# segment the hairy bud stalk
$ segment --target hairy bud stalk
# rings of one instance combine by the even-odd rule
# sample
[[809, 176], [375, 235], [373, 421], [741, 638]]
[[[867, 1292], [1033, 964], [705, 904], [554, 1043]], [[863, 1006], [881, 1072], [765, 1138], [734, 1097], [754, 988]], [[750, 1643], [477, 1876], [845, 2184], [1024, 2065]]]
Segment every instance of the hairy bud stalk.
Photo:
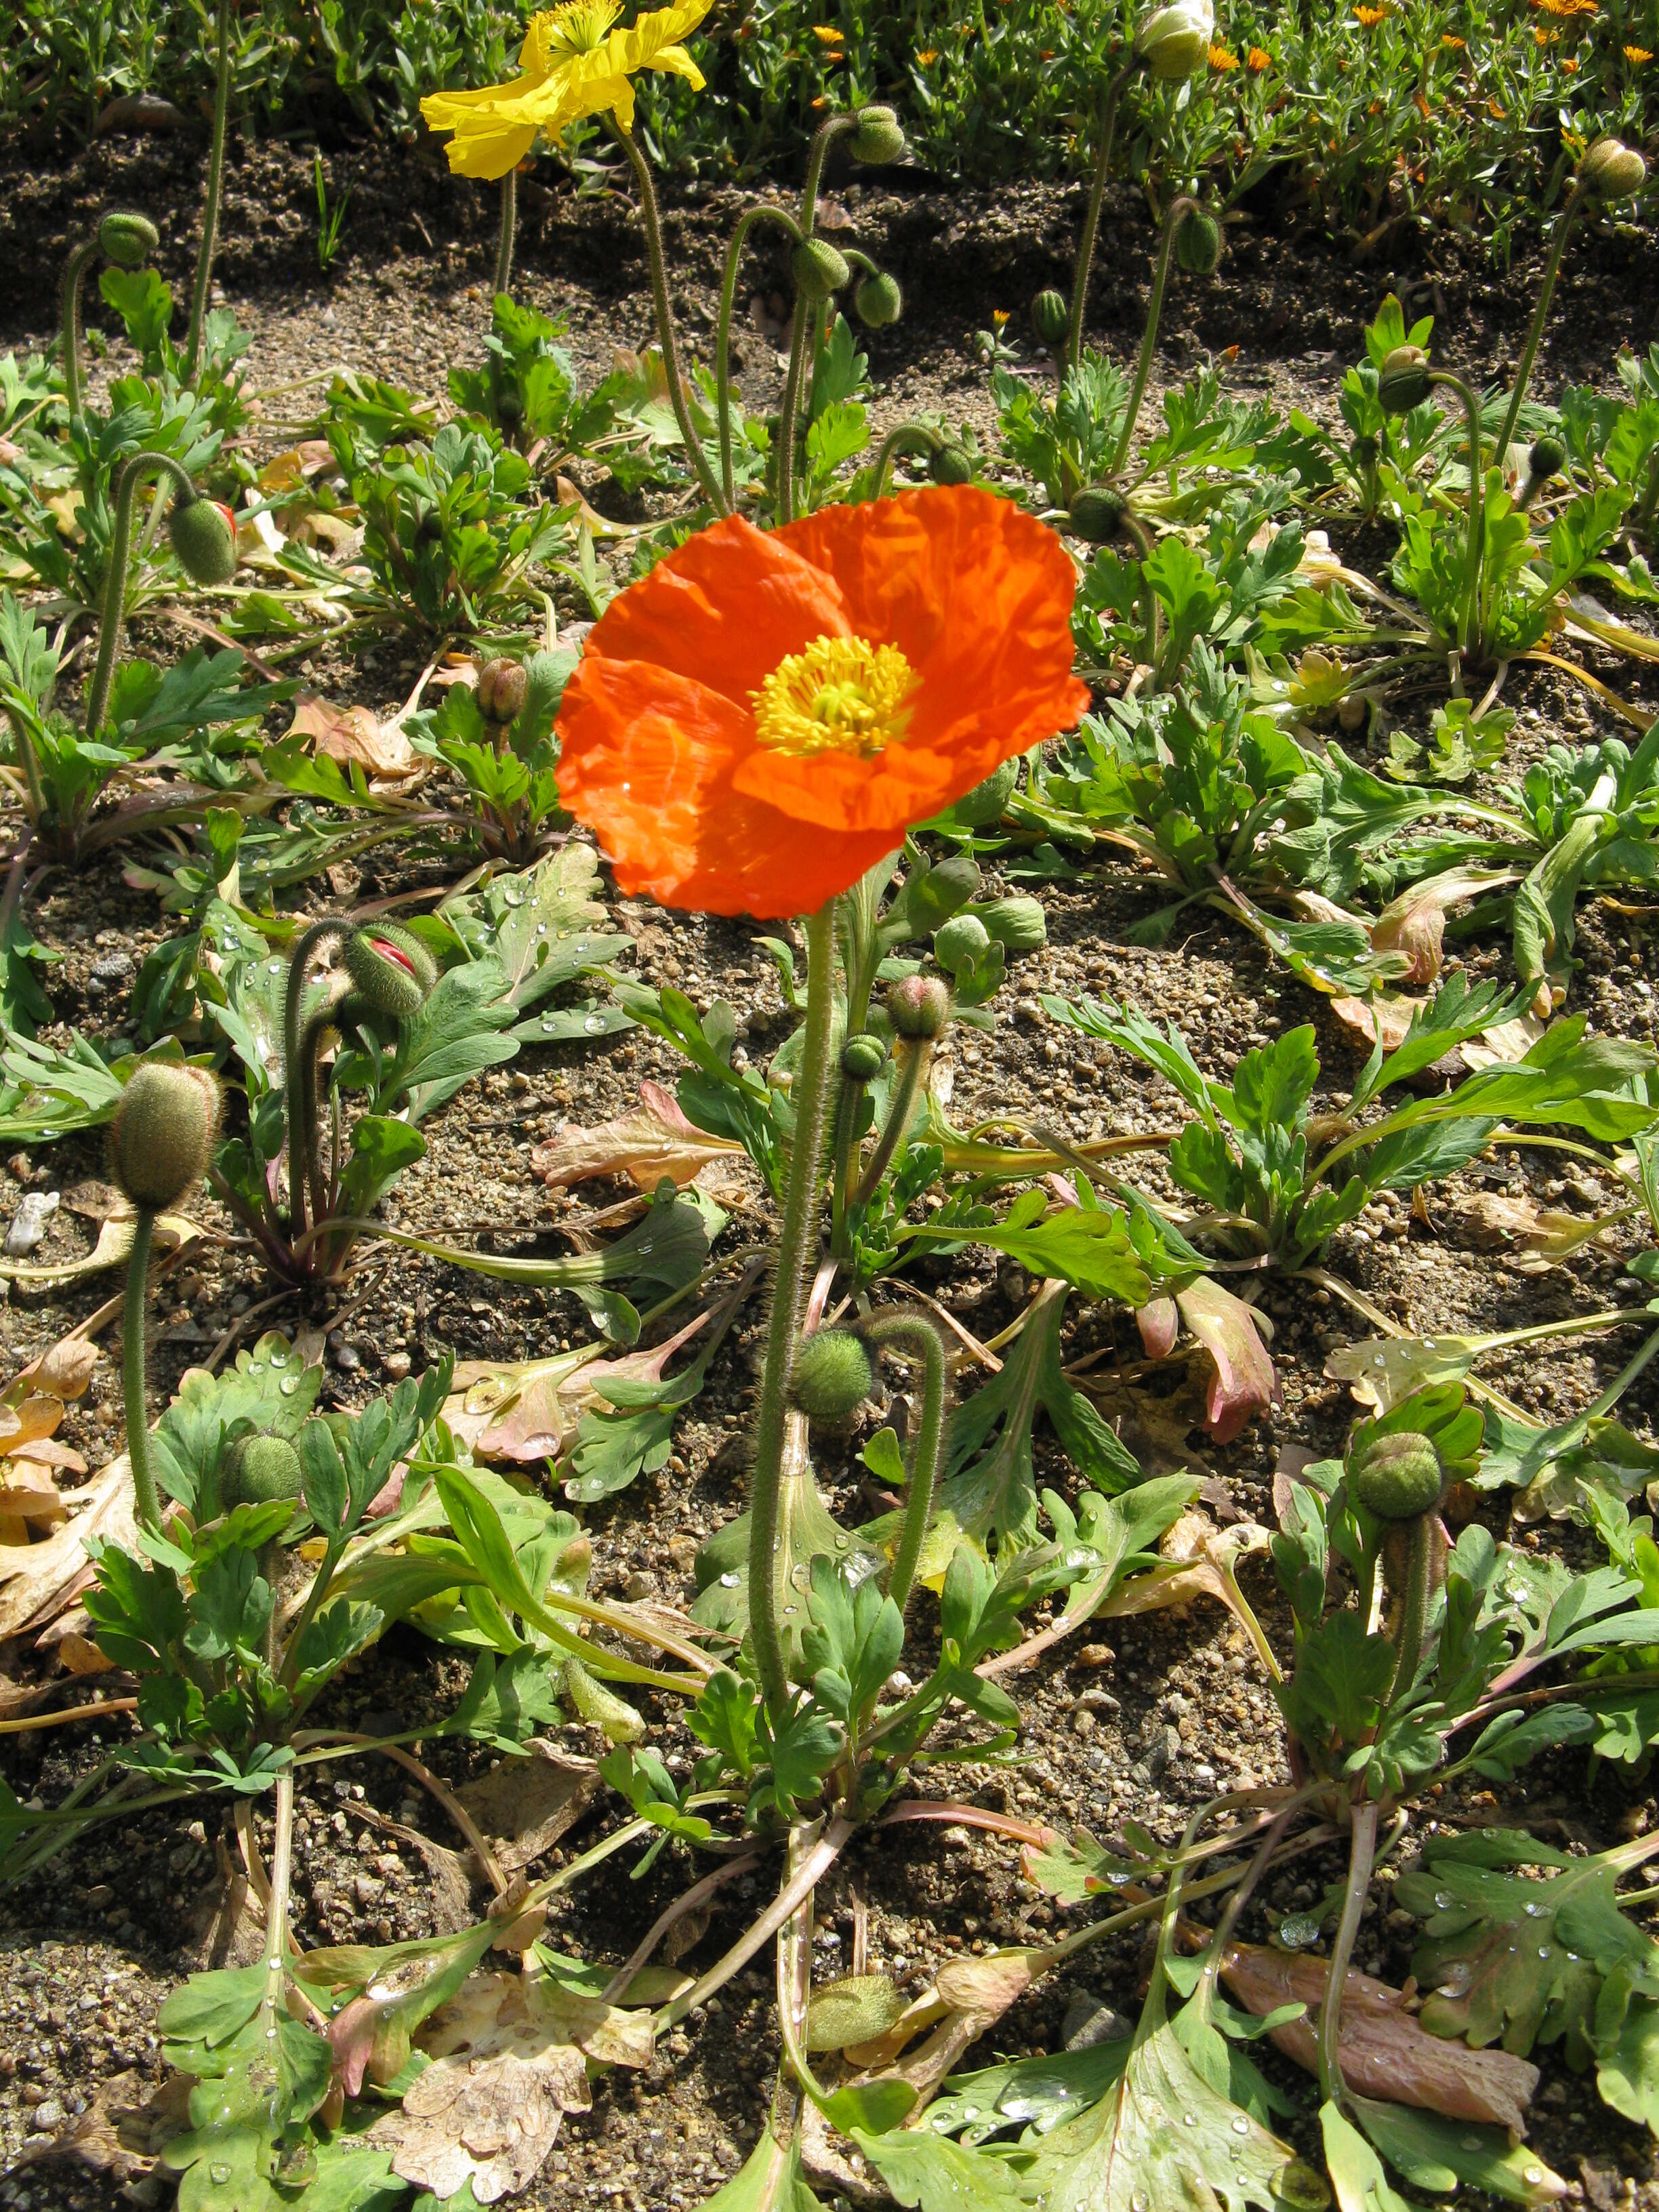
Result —
[[1397, 1660], [1388, 1700], [1390, 1705], [1410, 1690], [1421, 1663], [1435, 1597], [1443, 1585], [1448, 1545], [1438, 1512], [1444, 1486], [1444, 1468], [1431, 1439], [1416, 1431], [1396, 1431], [1362, 1436], [1350, 1453], [1346, 1470], [1347, 1490], [1356, 1504], [1385, 1525], [1382, 1551], [1386, 1585], [1396, 1603], [1392, 1631]]
[[133, 455], [121, 465], [114, 486], [114, 517], [100, 627], [98, 655], [88, 693], [86, 726], [88, 734], [96, 738], [106, 715], [125, 620], [125, 599], [135, 504], [140, 485], [150, 475], [168, 478], [177, 508], [182, 508], [182, 544], [178, 524], [170, 525], [170, 534], [182, 565], [200, 582], [223, 583], [235, 571], [234, 526], [227, 508], [201, 499], [188, 471], [171, 454], [147, 449]]

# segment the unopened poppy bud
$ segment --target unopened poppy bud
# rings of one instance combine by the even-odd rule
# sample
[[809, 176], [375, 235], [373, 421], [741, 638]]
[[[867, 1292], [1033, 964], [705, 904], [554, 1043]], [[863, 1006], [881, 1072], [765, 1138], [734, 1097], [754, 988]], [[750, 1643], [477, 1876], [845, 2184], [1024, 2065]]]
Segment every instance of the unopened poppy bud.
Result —
[[100, 247], [105, 258], [122, 270], [134, 271], [143, 266], [160, 242], [157, 227], [143, 213], [124, 210], [111, 211], [101, 221], [98, 234]]
[[977, 963], [988, 949], [991, 937], [983, 921], [975, 915], [965, 913], [957, 915], [942, 926], [934, 935], [933, 950], [939, 964], [953, 975]]
[[487, 720], [501, 725], [513, 722], [522, 710], [528, 693], [529, 680], [523, 665], [502, 657], [484, 662], [479, 671], [477, 694], [478, 708]]
[[1136, 33], [1135, 50], [1154, 77], [1168, 82], [1191, 77], [1206, 67], [1216, 22], [1211, 0], [1171, 0], [1171, 3], [1156, 8], [1146, 19]]
[[860, 1031], [848, 1036], [842, 1048], [841, 1064], [843, 1075], [851, 1081], [867, 1084], [878, 1073], [886, 1058], [886, 1046], [880, 1038], [867, 1031]]
[[1565, 446], [1559, 438], [1545, 434], [1534, 441], [1528, 453], [1528, 473], [1540, 483], [1547, 483], [1563, 471], [1566, 459]]
[[871, 166], [885, 165], [900, 160], [907, 149], [904, 133], [894, 108], [884, 105], [870, 105], [859, 112], [855, 128], [848, 140], [851, 156], [860, 163]]
[[940, 979], [917, 975], [904, 979], [893, 986], [887, 997], [886, 1010], [894, 1031], [900, 1037], [915, 1041], [935, 1040], [945, 1027], [950, 1013], [950, 994]]
[[869, 1352], [862, 1340], [850, 1331], [829, 1328], [803, 1340], [797, 1346], [789, 1379], [788, 1395], [791, 1405], [814, 1424], [834, 1426], [846, 1422], [874, 1388], [874, 1373]]
[[1419, 347], [1404, 344], [1394, 348], [1387, 356], [1379, 372], [1378, 398], [1385, 411], [1393, 416], [1403, 416], [1426, 400], [1431, 389], [1428, 355]]
[[1127, 507], [1122, 495], [1108, 486], [1088, 486], [1079, 491], [1068, 504], [1068, 520], [1073, 533], [1095, 544], [1109, 543], [1120, 534]]
[[112, 1177], [133, 1206], [157, 1212], [171, 1211], [183, 1200], [204, 1174], [218, 1125], [220, 1100], [217, 1082], [206, 1070], [178, 1063], [152, 1060], [141, 1063], [127, 1083], [110, 1127], [109, 1162]]
[[189, 500], [175, 499], [169, 511], [167, 524], [169, 539], [173, 553], [189, 577], [198, 585], [211, 587], [228, 584], [235, 574], [237, 565], [235, 524], [229, 508], [217, 501], [199, 497]]
[[1362, 471], [1369, 471], [1376, 465], [1380, 450], [1377, 439], [1369, 434], [1360, 434], [1353, 439], [1352, 446], [1352, 457], [1356, 466]]
[[1356, 1502], [1379, 1519], [1395, 1521], [1413, 1520], [1438, 1505], [1443, 1485], [1443, 1470], [1436, 1448], [1428, 1437], [1418, 1432], [1401, 1431], [1374, 1437], [1351, 1455], [1346, 1472], [1348, 1491]]
[[495, 410], [497, 421], [501, 427], [509, 430], [515, 428], [522, 420], [524, 413], [523, 400], [515, 385], [509, 384], [500, 386], [495, 397]]
[[796, 289], [803, 297], [816, 303], [826, 301], [848, 283], [851, 271], [842, 254], [825, 239], [809, 238], [795, 249], [792, 258], [792, 270]]
[[1041, 343], [1051, 349], [1065, 343], [1069, 332], [1069, 307], [1064, 295], [1055, 288], [1045, 288], [1036, 295], [1031, 302], [1030, 317], [1034, 332]]
[[1642, 155], [1617, 138], [1607, 137], [1596, 141], [1585, 153], [1579, 173], [1589, 188], [1603, 201], [1629, 198], [1639, 191], [1645, 179], [1646, 167]]
[[1222, 240], [1221, 228], [1211, 213], [1195, 205], [1185, 210], [1177, 223], [1173, 244], [1176, 258], [1180, 268], [1187, 273], [1205, 277], [1213, 274], [1220, 257]]
[[866, 276], [855, 289], [854, 298], [854, 311], [862, 325], [872, 329], [890, 326], [899, 319], [902, 311], [902, 295], [900, 286], [892, 276], [884, 271]]
[[929, 457], [928, 471], [931, 480], [939, 486], [961, 486], [971, 483], [974, 473], [974, 463], [963, 447], [947, 440], [936, 447]]
[[381, 922], [356, 930], [346, 942], [343, 962], [360, 998], [372, 1012], [398, 1019], [408, 1019], [424, 1004], [436, 981], [436, 965], [426, 947], [410, 933], [394, 924]]
[[225, 1505], [253, 1504], [299, 1498], [302, 1486], [302, 1467], [298, 1451], [290, 1441], [273, 1433], [255, 1433], [245, 1437], [233, 1445], [220, 1474], [220, 1490]]

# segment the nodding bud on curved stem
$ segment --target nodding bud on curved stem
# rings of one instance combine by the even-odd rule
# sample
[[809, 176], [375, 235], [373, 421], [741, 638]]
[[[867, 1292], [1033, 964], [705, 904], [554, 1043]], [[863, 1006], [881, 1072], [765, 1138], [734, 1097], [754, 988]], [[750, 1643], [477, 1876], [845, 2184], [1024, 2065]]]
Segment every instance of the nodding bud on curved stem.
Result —
[[1184, 211], [1175, 230], [1174, 252], [1178, 266], [1186, 273], [1201, 276], [1212, 276], [1218, 265], [1222, 248], [1221, 227], [1211, 211], [1194, 204]]
[[1064, 347], [1068, 331], [1070, 316], [1069, 304], [1063, 294], [1054, 288], [1048, 286], [1034, 295], [1030, 307], [1030, 317], [1033, 331], [1040, 343], [1052, 350]]
[[928, 471], [931, 479], [936, 485], [959, 486], [971, 483], [974, 476], [974, 463], [967, 451], [958, 443], [946, 440], [936, 445], [929, 457]]
[[1121, 533], [1128, 505], [1122, 494], [1109, 486], [1086, 486], [1075, 494], [1067, 508], [1067, 522], [1073, 533], [1093, 544], [1109, 544]]
[[1364, 1437], [1349, 1453], [1346, 1480], [1352, 1499], [1384, 1524], [1382, 1551], [1387, 1583], [1398, 1605], [1393, 1632], [1397, 1661], [1389, 1694], [1389, 1703], [1411, 1690], [1421, 1662], [1434, 1597], [1443, 1582], [1447, 1547], [1438, 1513], [1446, 1477], [1439, 1455], [1431, 1438], [1413, 1431]]
[[165, 1212], [179, 1206], [204, 1173], [219, 1122], [220, 1095], [216, 1079], [205, 1069], [175, 1062], [151, 1060], [141, 1063], [126, 1085], [110, 1127], [108, 1157], [112, 1177], [135, 1208]]
[[873, 329], [887, 327], [899, 321], [903, 307], [902, 292], [896, 280], [888, 272], [877, 270], [863, 277], [854, 292], [854, 307], [858, 319], [866, 327]]
[[235, 522], [231, 510], [222, 502], [199, 496], [188, 499], [175, 497], [167, 520], [169, 541], [176, 557], [193, 582], [208, 588], [221, 586], [233, 580], [238, 565]]
[[792, 274], [798, 294], [816, 304], [825, 301], [850, 282], [851, 270], [844, 256], [825, 239], [811, 236], [794, 250], [791, 261]]
[[157, 227], [145, 216], [136, 210], [117, 210], [106, 214], [100, 224], [97, 241], [105, 258], [119, 269], [131, 273], [143, 266], [160, 242]]
[[860, 1337], [848, 1329], [825, 1329], [803, 1340], [797, 1345], [787, 1384], [788, 1403], [816, 1426], [843, 1425], [874, 1389], [874, 1373], [869, 1353]]
[[1646, 166], [1642, 154], [1611, 136], [1597, 141], [1585, 153], [1578, 173], [1585, 185], [1603, 202], [1632, 198], [1645, 182]]
[[1378, 376], [1378, 398], [1385, 412], [1392, 416], [1403, 416], [1426, 400], [1431, 386], [1429, 357], [1422, 348], [1404, 343], [1393, 349], [1384, 360]]
[[1169, 82], [1189, 78], [1201, 72], [1206, 66], [1216, 24], [1212, 0], [1170, 0], [1170, 3], [1156, 8], [1141, 23], [1135, 34], [1135, 52], [1154, 77]]
[[358, 995], [373, 1012], [399, 1020], [410, 1019], [427, 1000], [436, 981], [437, 971], [432, 955], [416, 936], [395, 924], [381, 922], [356, 930], [346, 941], [343, 962]]
[[906, 149], [905, 135], [894, 108], [884, 105], [871, 105], [858, 111], [848, 142], [848, 149], [854, 160], [866, 166], [883, 166], [901, 160]]

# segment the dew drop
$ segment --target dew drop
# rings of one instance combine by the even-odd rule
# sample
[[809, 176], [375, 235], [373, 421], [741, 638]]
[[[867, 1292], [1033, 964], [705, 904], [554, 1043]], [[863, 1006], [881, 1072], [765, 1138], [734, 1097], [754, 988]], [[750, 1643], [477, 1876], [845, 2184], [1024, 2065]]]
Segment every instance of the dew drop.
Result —
[[1483, 2140], [1479, 2135], [1467, 2134], [1461, 2138], [1462, 2148], [1469, 2151], [1478, 2151], [1483, 2148]]
[[981, 2115], [981, 2109], [975, 2105], [963, 2105], [961, 2109], [961, 2115], [963, 2119], [971, 2122], [978, 2119]]
[[737, 1587], [741, 1579], [739, 1573], [736, 1571], [730, 1571], [721, 1575], [720, 1578], [721, 1586], [726, 1588]]
[[299, 1378], [293, 1376], [284, 1376], [279, 1385], [279, 1393], [285, 1396], [292, 1396], [300, 1388]]
[[228, 2164], [216, 2162], [210, 2165], [209, 2171], [210, 2178], [216, 2185], [222, 2186], [228, 2185], [231, 2178], [231, 2170]]
[[1243, 2136], [1249, 2133], [1249, 2123], [1247, 2118], [1242, 2114], [1236, 2117], [1231, 2123], [1232, 2132], [1237, 2136]]
[[537, 923], [535, 933], [538, 938], [544, 938], [548, 933], [548, 926], [545, 921]]
[[1528, 1901], [1523, 1905], [1523, 1911], [1528, 1917], [1542, 1917], [1547, 1909], [1545, 1905], [1536, 1901]]
[[1446, 1891], [1437, 1891], [1434, 1896], [1434, 1904], [1437, 1910], [1443, 1911], [1450, 1908], [1456, 1902], [1452, 1893]]
[[1198, 2124], [1197, 2115], [1190, 2112], [1183, 2115], [1183, 2124], [1189, 2128], [1196, 2127]]
[[585, 1030], [590, 1033], [598, 1033], [604, 1029], [605, 1024], [602, 1018], [597, 1014], [590, 1014], [586, 1018], [583, 1024]]
[[1523, 2170], [1522, 2178], [1524, 2183], [1530, 2187], [1540, 2186], [1545, 2180], [1545, 2173], [1541, 2166], [1531, 2166]]

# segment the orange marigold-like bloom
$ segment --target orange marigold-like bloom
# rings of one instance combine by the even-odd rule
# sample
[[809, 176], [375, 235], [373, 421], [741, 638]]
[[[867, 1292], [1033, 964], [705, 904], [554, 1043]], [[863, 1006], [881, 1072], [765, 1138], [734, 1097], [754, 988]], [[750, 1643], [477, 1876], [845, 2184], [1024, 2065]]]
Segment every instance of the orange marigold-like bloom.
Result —
[[1223, 44], [1212, 43], [1208, 49], [1208, 66], [1212, 71], [1225, 73], [1237, 70], [1239, 66], [1237, 57]]
[[1653, 58], [1652, 52], [1632, 44], [1623, 46], [1622, 52], [1626, 61], [1635, 67], [1644, 66]]
[[905, 830], [957, 800], [1007, 758], [1073, 726], [1089, 699], [1072, 673], [1073, 568], [1057, 536], [1012, 503], [975, 487], [919, 489], [882, 501], [832, 507], [767, 535], [735, 516], [690, 538], [615, 600], [592, 630], [560, 708], [562, 802], [596, 832], [623, 890], [694, 910], [775, 920], [815, 910], [900, 844]]
[[1374, 27], [1388, 17], [1393, 10], [1388, 4], [1369, 5], [1362, 3], [1352, 10], [1356, 19], [1364, 29]]
[[1273, 57], [1269, 52], [1258, 46], [1252, 46], [1247, 52], [1246, 65], [1250, 73], [1256, 75], [1263, 74], [1272, 64]]
[[1442, 48], [1459, 52], [1467, 51], [1467, 41], [1460, 36], [1449, 33], [1442, 33], [1439, 42]]
[[930, 65], [938, 59], [937, 49], [923, 49], [919, 52], [916, 58], [919, 64], [923, 66]]
[[844, 43], [844, 34], [838, 27], [816, 25], [812, 27], [812, 35], [825, 46], [838, 46]]
[[1540, 27], [1534, 29], [1533, 33], [1535, 46], [1541, 49], [1559, 41], [1559, 33]]
[[1577, 73], [1579, 64], [1577, 57], [1567, 57], [1561, 59], [1560, 65], [1564, 72], [1570, 75]]

